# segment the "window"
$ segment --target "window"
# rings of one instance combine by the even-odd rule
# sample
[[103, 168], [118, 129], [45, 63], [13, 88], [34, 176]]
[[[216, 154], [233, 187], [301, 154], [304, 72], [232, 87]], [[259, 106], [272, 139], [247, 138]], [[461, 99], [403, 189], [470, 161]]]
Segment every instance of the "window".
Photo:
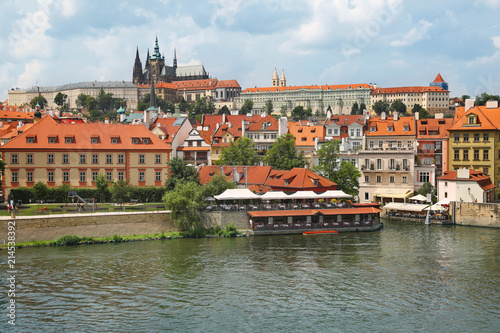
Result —
[[479, 133], [475, 133], [474, 136], [474, 142], [479, 142], [480, 138], [480, 137]]
[[57, 142], [57, 137], [49, 137], [48, 139], [48, 143], [52, 144]]
[[26, 137], [26, 143], [33, 143], [35, 142], [35, 138], [33, 137]]
[[402, 183], [407, 183], [407, 176], [402, 176]]
[[12, 182], [18, 182], [18, 172], [12, 172]]
[[139, 138], [131, 138], [132, 144], [139, 144]]
[[18, 164], [18, 154], [12, 154], [11, 157], [11, 164]]
[[327, 133], [328, 135], [332, 135], [332, 129], [330, 128], [328, 128]]
[[383, 148], [383, 141], [378, 141], [378, 146], [379, 148]]
[[469, 157], [468, 152], [469, 152], [467, 149], [463, 151], [463, 160], [469, 160]]
[[155, 157], [155, 163], [157, 164], [161, 164], [161, 154], [156, 154]]
[[106, 163], [108, 164], [112, 164], [112, 154], [106, 154]]
[[337, 136], [338, 136], [339, 132], [339, 130], [340, 129], [336, 128], [334, 130], [334, 135]]
[[86, 154], [80, 154], [80, 164], [86, 164]]
[[374, 141], [369, 141], [369, 148], [373, 148], [374, 146]]
[[118, 144], [119, 142], [119, 138], [115, 137], [113, 138], [111, 138], [111, 144]]
[[65, 143], [70, 144], [68, 143], [73, 143], [73, 137], [65, 137]]
[[119, 171], [118, 174], [118, 180], [120, 181], [124, 181], [124, 173], [123, 171]]
[[67, 154], [63, 154], [63, 162], [61, 163], [65, 164], [69, 164], [69, 155]]
[[460, 151], [458, 150], [454, 150], [454, 160], [458, 160], [460, 159], [459, 154], [460, 156]]
[[[367, 192], [364, 193], [365, 200], [369, 200], [369, 193]], [[340, 215], [339, 216], [340, 218]]]
[[91, 144], [97, 144], [99, 142], [99, 138], [97, 137], [91, 137]]
[[395, 176], [391, 175], [389, 178], [389, 182], [391, 183], [395, 183]]
[[54, 182], [54, 173], [53, 171], [49, 171], [48, 174], [48, 182]]
[[376, 166], [377, 164], [377, 169], [382, 169], [383, 164], [382, 163], [382, 159], [377, 159]]
[[144, 182], [145, 180], [145, 173], [144, 171], [140, 171], [139, 174], [139, 182]]
[[489, 140], [489, 134], [488, 133], [484, 133], [483, 136], [483, 141], [488, 142]]
[[93, 171], [92, 174], [92, 182], [95, 182], [97, 178], [98, 174], [98, 173], [97, 171]]
[[143, 144], [149, 144], [150, 143], [149, 138], [143, 138], [142, 141]]
[[27, 182], [33, 182], [33, 173], [32, 171], [28, 171], [27, 174]]
[[381, 176], [379, 175], [376, 176], [376, 181], [377, 183], [381, 183]]
[[50, 164], [54, 164], [54, 154], [48, 154], [48, 156], [47, 163]]
[[483, 172], [486, 176], [487, 174], [488, 176], [489, 168], [483, 168]]
[[428, 182], [430, 182], [430, 173], [428, 172], [420, 172], [419, 175], [419, 182], [423, 183]]
[[369, 176], [365, 176], [364, 179], [364, 180], [367, 184], [369, 181]]
[[93, 154], [92, 157], [92, 162], [93, 164], [97, 164], [99, 163], [98, 160], [98, 154]]
[[33, 154], [27, 154], [27, 162], [25, 163], [29, 164], [33, 164]]
[[469, 117], [468, 120], [468, 124], [475, 124], [475, 117]]
[[479, 160], [479, 150], [474, 150], [474, 160]]
[[464, 142], [468, 142], [469, 140], [469, 134], [467, 133], [466, 132], [463, 136], [463, 140]]
[[63, 174], [63, 182], [69, 182], [69, 173], [68, 171], [64, 171]]
[[460, 140], [460, 135], [458, 134], [454, 134], [454, 142], [459, 142]]
[[155, 181], [157, 182], [161, 182], [161, 171], [156, 171], [155, 174]]
[[448, 198], [448, 194], [446, 191], [444, 194], [445, 199], [446, 198]]
[[86, 182], [86, 172], [84, 171], [80, 171], [80, 182]]
[[145, 156], [144, 154], [140, 154], [139, 157], [139, 164], [144, 164], [145, 162]]
[[123, 154], [119, 154], [118, 157], [118, 164], [124, 164], [124, 156]]
[[389, 162], [389, 169], [394, 169], [395, 167], [395, 159], [390, 159]]
[[106, 178], [108, 182], [111, 182], [112, 180], [112, 171], [107, 171], [106, 174]]
[[487, 150], [483, 150], [483, 160], [489, 160], [489, 151]]
[[408, 159], [403, 159], [403, 169], [407, 169], [409, 165], [408, 163]]

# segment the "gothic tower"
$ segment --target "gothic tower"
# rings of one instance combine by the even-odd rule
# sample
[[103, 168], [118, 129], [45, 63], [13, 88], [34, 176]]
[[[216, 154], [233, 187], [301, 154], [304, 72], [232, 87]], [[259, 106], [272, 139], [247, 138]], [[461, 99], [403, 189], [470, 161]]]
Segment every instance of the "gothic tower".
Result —
[[175, 71], [177, 68], [177, 59], [176, 54], [176, 50], [174, 47], [174, 52], [173, 67]]
[[136, 84], [142, 84], [143, 82], [143, 77], [142, 64], [139, 55], [138, 48], [137, 46], [136, 56], [133, 71], [133, 83]]
[[284, 72], [284, 70], [282, 70], [282, 72], [280, 80], [280, 87], [286, 87], [286, 80]]
[[149, 75], [157, 78], [157, 82], [160, 78], [162, 70], [165, 66], [164, 62], [165, 58], [161, 54], [159, 51], [158, 40], [156, 36], [154, 51], [150, 58], [148, 62], [150, 67], [150, 71]]
[[279, 79], [278, 77], [276, 68], [275, 67], [274, 73], [272, 79], [272, 87], [278, 87], [279, 85]]

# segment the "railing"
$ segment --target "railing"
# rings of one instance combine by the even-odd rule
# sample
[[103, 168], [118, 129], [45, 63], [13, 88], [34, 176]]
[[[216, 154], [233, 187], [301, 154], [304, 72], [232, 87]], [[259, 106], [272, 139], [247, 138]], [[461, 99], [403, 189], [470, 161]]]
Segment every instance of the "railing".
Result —
[[373, 225], [376, 220], [373, 221], [369, 220], [365, 220], [363, 221], [342, 221], [332, 222], [334, 221], [324, 222], [308, 223], [303, 221], [290, 223], [258, 223], [253, 226], [253, 230], [256, 231], [281, 230], [300, 229], [306, 230], [311, 229], [342, 228], [353, 227], [369, 227]]

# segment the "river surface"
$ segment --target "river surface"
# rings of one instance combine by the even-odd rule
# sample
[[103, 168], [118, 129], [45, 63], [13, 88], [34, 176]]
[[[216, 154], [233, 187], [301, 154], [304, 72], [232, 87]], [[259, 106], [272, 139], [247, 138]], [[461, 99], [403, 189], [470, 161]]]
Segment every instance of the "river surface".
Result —
[[[313, 236], [300, 235], [248, 237], [228, 239], [187, 239], [45, 248], [19, 249], [17, 253], [16, 331], [23, 332], [157, 332], [161, 331], [196, 332], [500, 332], [500, 230], [457, 226], [427, 226], [401, 222], [386, 222], [383, 230], [374, 232]], [[12, 328], [7, 322], [7, 288], [0, 298], [2, 311], [0, 331], [8, 331]], [[2, 267], [6, 277], [6, 251], [1, 251]]]

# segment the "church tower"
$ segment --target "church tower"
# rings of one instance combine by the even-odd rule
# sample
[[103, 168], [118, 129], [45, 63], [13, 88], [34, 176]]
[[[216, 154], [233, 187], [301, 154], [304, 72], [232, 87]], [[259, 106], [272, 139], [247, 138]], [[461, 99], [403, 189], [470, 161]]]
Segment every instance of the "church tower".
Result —
[[279, 85], [279, 80], [276, 68], [275, 67], [274, 73], [272, 79], [272, 87], [278, 87]]
[[174, 51], [173, 66], [174, 70], [178, 69], [177, 68], [177, 59], [176, 54], [176, 50], [174, 47]]
[[138, 48], [137, 46], [136, 56], [133, 71], [133, 83], [136, 84], [142, 84], [143, 82], [143, 77], [142, 64], [139, 55]]
[[282, 72], [280, 80], [280, 87], [286, 87], [286, 80], [284, 72], [284, 70], [282, 70]]
[[161, 54], [159, 51], [158, 39], [156, 36], [154, 51], [152, 55], [150, 57], [148, 62], [150, 67], [149, 70], [150, 70], [149, 75], [155, 77], [159, 80], [162, 73], [162, 70], [165, 66], [164, 62], [165, 58]]

